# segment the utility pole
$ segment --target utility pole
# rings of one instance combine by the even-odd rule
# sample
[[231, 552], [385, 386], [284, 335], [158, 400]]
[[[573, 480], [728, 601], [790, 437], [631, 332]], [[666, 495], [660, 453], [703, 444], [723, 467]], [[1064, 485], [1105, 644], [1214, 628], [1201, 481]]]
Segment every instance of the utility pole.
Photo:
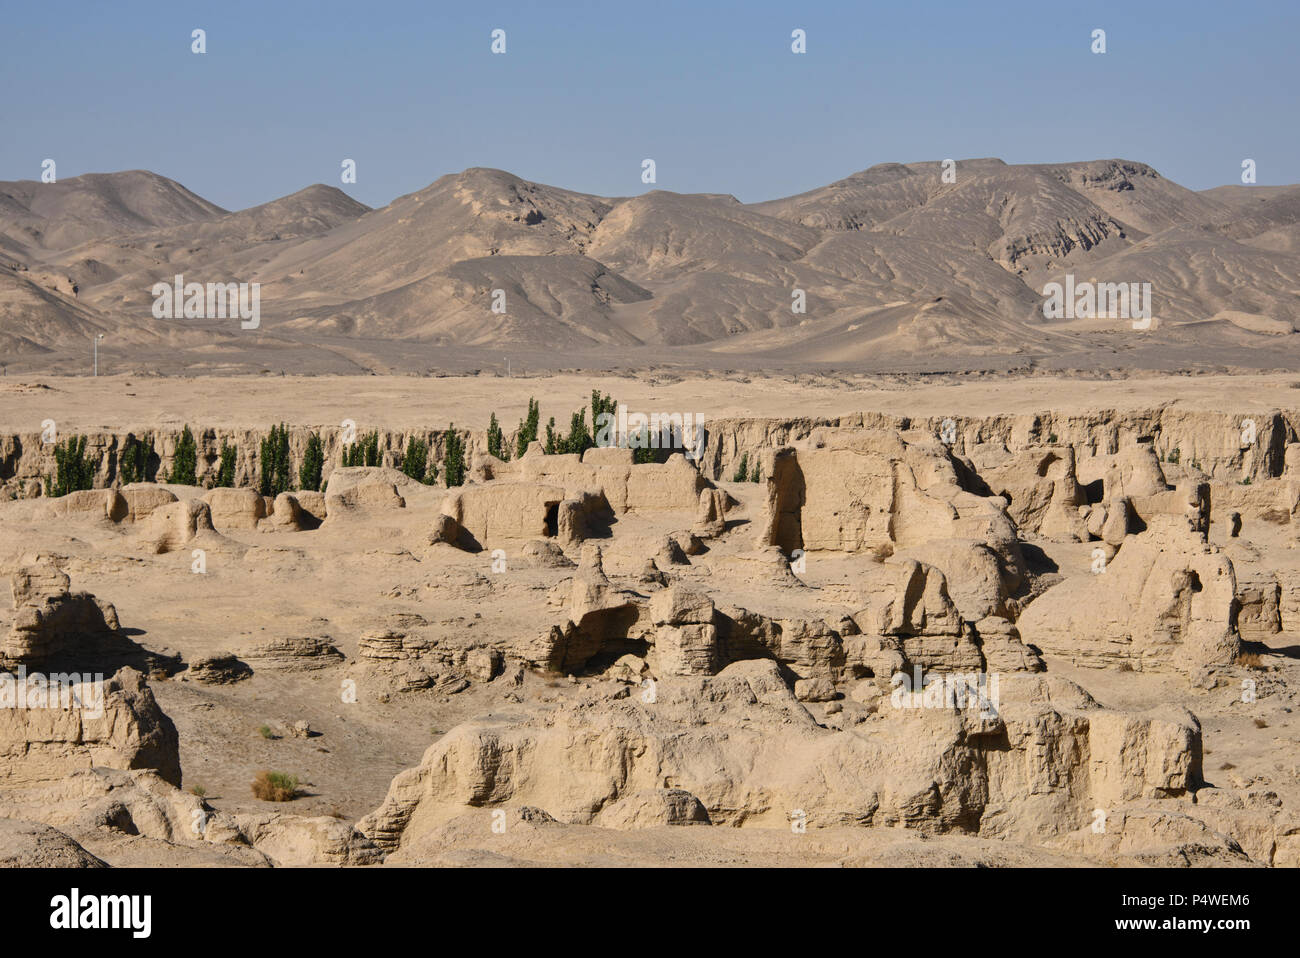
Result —
[[97, 358], [98, 344], [100, 340], [104, 339], [104, 333], [98, 333], [94, 339], [94, 374], [96, 378], [98, 374], [98, 360]]

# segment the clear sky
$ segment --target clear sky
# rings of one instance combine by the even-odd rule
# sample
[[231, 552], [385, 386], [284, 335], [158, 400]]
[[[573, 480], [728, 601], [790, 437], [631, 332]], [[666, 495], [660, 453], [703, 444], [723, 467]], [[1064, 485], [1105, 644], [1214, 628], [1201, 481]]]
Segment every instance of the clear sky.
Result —
[[[656, 188], [685, 192], [729, 192], [748, 202], [801, 192], [880, 162], [997, 156], [1014, 163], [1119, 157], [1141, 160], [1194, 190], [1239, 180], [1243, 158], [1256, 160], [1259, 184], [1300, 183], [1299, 2], [1295, 0], [1113, 2], [815, 2], [649, 0], [637, 3], [530, 2], [445, 4], [431, 0], [279, 0], [4, 2], [0, 27], [0, 179], [39, 179], [42, 159], [55, 158], [59, 177], [142, 167], [166, 175], [225, 208], [242, 209], [323, 181], [375, 207], [467, 166], [500, 167], [532, 180], [603, 195], [629, 195]], [[338, 175], [343, 158], [357, 160], [357, 184], [344, 186]], [[656, 160], [656, 187], [641, 183], [641, 161]], [[491, 30], [506, 30], [506, 54], [491, 54]], [[207, 53], [190, 52], [194, 28], [206, 29]], [[793, 29], [806, 30], [807, 54], [791, 53]], [[1105, 29], [1107, 53], [1091, 53], [1092, 30]]]

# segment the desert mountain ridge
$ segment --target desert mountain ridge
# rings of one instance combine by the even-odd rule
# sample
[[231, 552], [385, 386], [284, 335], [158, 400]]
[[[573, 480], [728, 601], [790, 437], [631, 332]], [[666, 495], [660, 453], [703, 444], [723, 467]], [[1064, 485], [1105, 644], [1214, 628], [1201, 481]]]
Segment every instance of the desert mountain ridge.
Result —
[[[103, 332], [105, 357], [118, 367], [197, 373], [282, 369], [298, 372], [412, 371], [505, 363], [506, 354], [533, 368], [687, 365], [713, 367], [836, 366], [889, 369], [1276, 367], [1293, 365], [1300, 341], [1300, 186], [1185, 189], [1143, 163], [1119, 159], [1020, 165], [989, 159], [880, 165], [799, 195], [750, 204], [725, 194], [683, 194], [655, 189], [636, 196], [603, 197], [527, 181], [502, 170], [470, 167], [374, 210], [321, 183], [247, 210], [230, 212], [147, 170], [85, 175], [52, 183], [0, 182], [0, 346], [14, 369], [84, 371], [88, 340]], [[152, 310], [154, 285], [181, 275], [190, 283], [259, 283], [261, 316], [252, 330], [220, 318], [158, 319]], [[1069, 278], [1078, 283], [1149, 284], [1152, 322], [1139, 329], [1127, 315], [1044, 319], [1044, 287]]]

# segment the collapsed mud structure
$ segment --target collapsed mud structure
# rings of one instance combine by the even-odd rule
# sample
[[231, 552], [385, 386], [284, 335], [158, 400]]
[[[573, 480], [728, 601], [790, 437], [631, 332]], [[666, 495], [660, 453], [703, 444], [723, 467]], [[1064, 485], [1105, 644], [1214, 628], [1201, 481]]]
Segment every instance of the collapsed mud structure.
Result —
[[[861, 416], [829, 421], [711, 421], [699, 463], [677, 453], [646, 464], [619, 447], [549, 455], [536, 442], [514, 461], [497, 458], [472, 434], [464, 485], [426, 484], [393, 467], [408, 435], [384, 433], [381, 465], [346, 467], [330, 441], [322, 491], [257, 492], [255, 462], [240, 460], [231, 489], [117, 480], [118, 435], [91, 437], [96, 488], [55, 498], [37, 494], [48, 465], [28, 437], [6, 437], [0, 522], [13, 609], [0, 614], [4, 668], [102, 675], [103, 715], [92, 720], [74, 707], [0, 713], [0, 817], [21, 821], [4, 840], [88, 863], [309, 864], [713, 861], [922, 861], [944, 848], [952, 861], [1300, 865], [1300, 778], [1272, 746], [1293, 739], [1294, 653], [1285, 636], [1300, 627], [1294, 546], [1300, 505], [1300, 438], [1287, 415], [1257, 416], [1253, 445], [1238, 443], [1237, 417], [1151, 415], [920, 421]], [[284, 805], [248, 794], [253, 775], [273, 767], [297, 775]], [[199, 482], [211, 479], [226, 432], [201, 428]], [[164, 476], [175, 442], [154, 436]], [[757, 466], [729, 482], [741, 455]]]

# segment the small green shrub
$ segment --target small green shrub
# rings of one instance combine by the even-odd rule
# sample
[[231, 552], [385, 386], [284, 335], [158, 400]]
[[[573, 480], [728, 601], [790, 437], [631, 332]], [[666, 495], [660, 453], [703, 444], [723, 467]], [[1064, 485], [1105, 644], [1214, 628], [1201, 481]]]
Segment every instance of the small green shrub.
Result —
[[427, 469], [428, 446], [425, 441], [412, 436], [408, 438], [406, 450], [400, 470], [407, 476], [424, 483]]
[[260, 478], [260, 493], [265, 496], [275, 496], [291, 489], [291, 469], [288, 432], [286, 425], [282, 423], [278, 426], [273, 426], [269, 435], [262, 439], [259, 458]]
[[133, 434], [128, 434], [118, 458], [117, 472], [121, 485], [150, 481], [148, 474], [151, 460], [154, 455], [154, 445], [152, 437], [146, 443], [137, 439]]
[[603, 395], [597, 390], [593, 390], [591, 398], [592, 422], [592, 445], [612, 445], [616, 443], [613, 428], [607, 431], [608, 441], [603, 443], [599, 441], [601, 430], [601, 415], [613, 417], [617, 414], [617, 403], [609, 394]]
[[191, 485], [197, 485], [196, 469], [197, 465], [197, 447], [194, 435], [187, 424], [177, 443], [170, 476], [168, 481], [174, 484]]
[[234, 487], [236, 463], [236, 447], [229, 447], [223, 439], [220, 451], [220, 459], [215, 486], [220, 487]]
[[380, 465], [381, 457], [379, 447], [379, 436], [376, 430], [366, 435], [358, 442], [353, 444], [344, 451], [344, 465], [351, 467], [375, 467]]
[[487, 442], [489, 454], [503, 461], [508, 461], [510, 457], [510, 450], [505, 441], [503, 432], [494, 413], [490, 417], [487, 433]]
[[742, 454], [733, 474], [731, 482], [746, 482], [749, 478], [749, 467], [748, 452]]
[[633, 461], [637, 464], [646, 464], [658, 462], [658, 450], [651, 445], [651, 431], [643, 425], [636, 435], [635, 442], [628, 441], [633, 449]]
[[454, 424], [449, 424], [445, 439], [443, 474], [446, 484], [449, 488], [463, 485], [465, 473], [465, 462], [463, 441], [454, 430]]
[[516, 436], [516, 458], [522, 457], [531, 442], [537, 440], [540, 417], [538, 400], [530, 397], [527, 416], [520, 423]]
[[321, 437], [318, 433], [313, 432], [308, 437], [299, 471], [299, 488], [304, 490], [319, 491], [320, 487], [324, 462], [324, 449]]
[[592, 447], [594, 443], [586, 422], [586, 409], [572, 412], [568, 435], [556, 439], [556, 451], [562, 454], [581, 454], [587, 449]]
[[76, 491], [93, 489], [94, 471], [92, 465], [85, 457], [86, 436], [74, 436], [66, 439], [56, 445], [54, 452], [56, 463], [56, 472], [53, 480], [47, 475], [45, 481], [45, 492], [47, 496], [60, 497]]
[[[614, 445], [617, 441], [612, 428], [606, 428], [602, 438], [600, 420], [601, 415], [616, 415], [617, 403], [612, 397], [593, 389], [590, 404], [592, 419], [589, 426], [586, 408], [572, 412], [567, 433], [561, 433], [555, 429], [555, 420], [552, 416], [547, 424], [543, 449], [546, 454], [580, 454], [598, 445]], [[536, 425], [538, 418], [536, 400], [530, 400], [529, 417], [520, 427], [529, 434], [519, 442], [520, 456], [527, 447], [527, 443], [536, 438]]]

